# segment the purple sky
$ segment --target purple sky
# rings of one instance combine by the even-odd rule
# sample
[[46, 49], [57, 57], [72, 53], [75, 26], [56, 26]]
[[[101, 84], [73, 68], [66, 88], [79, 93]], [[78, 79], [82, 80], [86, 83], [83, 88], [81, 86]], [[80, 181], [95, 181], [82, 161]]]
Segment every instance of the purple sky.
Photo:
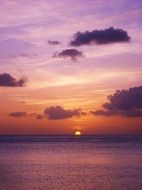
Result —
[[[28, 79], [27, 86], [21, 89], [17, 88], [9, 89], [5, 87], [0, 87], [0, 91], [1, 97], [0, 101], [1, 105], [0, 112], [2, 117], [3, 126], [8, 126], [6, 119], [9, 112], [16, 111], [36, 112], [41, 114], [46, 106], [62, 106], [69, 109], [81, 108], [87, 111], [94, 109], [98, 109], [106, 99], [108, 95], [112, 94], [119, 89], [128, 89], [137, 86], [141, 86], [142, 78], [142, 33], [142, 0], [72, 0], [68, 1], [64, 0], [13, 0], [0, 0], [0, 15], [1, 19], [0, 26], [0, 74], [7, 73], [17, 79], [24, 76]], [[97, 30], [104, 30], [110, 27], [120, 28], [127, 32], [131, 39], [130, 42], [104, 44], [100, 45], [95, 44], [73, 47], [69, 45], [75, 33], [79, 31], [81, 32]], [[67, 55], [59, 56], [62, 55], [62, 51], [67, 49], [76, 49], [83, 54], [74, 58]], [[77, 125], [84, 125], [82, 120], [81, 124], [77, 121]], [[26, 102], [22, 105], [18, 102]], [[14, 106], [15, 110], [10, 109]], [[54, 43], [48, 43], [49, 40]]]

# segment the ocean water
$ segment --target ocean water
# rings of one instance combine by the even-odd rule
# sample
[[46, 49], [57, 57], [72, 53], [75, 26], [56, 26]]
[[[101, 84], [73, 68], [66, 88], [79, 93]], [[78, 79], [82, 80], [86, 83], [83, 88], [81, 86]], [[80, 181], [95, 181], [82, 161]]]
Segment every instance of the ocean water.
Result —
[[142, 190], [142, 136], [82, 136], [78, 137], [68, 136], [0, 136], [0, 190]]

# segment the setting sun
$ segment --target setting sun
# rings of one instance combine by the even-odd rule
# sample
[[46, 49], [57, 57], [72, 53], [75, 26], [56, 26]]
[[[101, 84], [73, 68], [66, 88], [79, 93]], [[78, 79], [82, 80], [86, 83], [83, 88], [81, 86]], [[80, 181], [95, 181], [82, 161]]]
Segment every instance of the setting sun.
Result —
[[76, 136], [80, 136], [81, 134], [81, 132], [80, 131], [76, 131], [75, 134]]

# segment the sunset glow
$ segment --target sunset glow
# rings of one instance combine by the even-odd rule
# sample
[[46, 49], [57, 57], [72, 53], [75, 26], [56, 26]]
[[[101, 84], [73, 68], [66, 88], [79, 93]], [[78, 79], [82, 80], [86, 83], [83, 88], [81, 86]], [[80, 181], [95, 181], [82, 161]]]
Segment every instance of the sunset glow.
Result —
[[75, 134], [76, 136], [80, 136], [81, 134], [81, 132], [80, 131], [76, 131]]
[[142, 29], [142, 0], [133, 1], [125, 0], [108, 1], [102, 0], [90, 0], [86, 1], [80, 0], [63, 1], [51, 0], [47, 1], [43, 0], [36, 1], [32, 0], [8, 1], [1, 1], [1, 9], [0, 14], [1, 18], [0, 29], [0, 128], [0, 134], [71, 134], [77, 129], [76, 126], [86, 134], [137, 134], [142, 133], [142, 97], [142, 37], [141, 33]]

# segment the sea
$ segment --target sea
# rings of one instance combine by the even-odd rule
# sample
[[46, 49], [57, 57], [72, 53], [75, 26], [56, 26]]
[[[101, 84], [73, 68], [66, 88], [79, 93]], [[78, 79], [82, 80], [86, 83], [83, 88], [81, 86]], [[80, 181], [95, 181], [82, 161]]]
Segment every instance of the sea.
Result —
[[75, 136], [61, 135], [53, 136], [0, 136], [0, 190], [142, 190], [142, 136], [101, 136], [97, 135], [93, 136]]

